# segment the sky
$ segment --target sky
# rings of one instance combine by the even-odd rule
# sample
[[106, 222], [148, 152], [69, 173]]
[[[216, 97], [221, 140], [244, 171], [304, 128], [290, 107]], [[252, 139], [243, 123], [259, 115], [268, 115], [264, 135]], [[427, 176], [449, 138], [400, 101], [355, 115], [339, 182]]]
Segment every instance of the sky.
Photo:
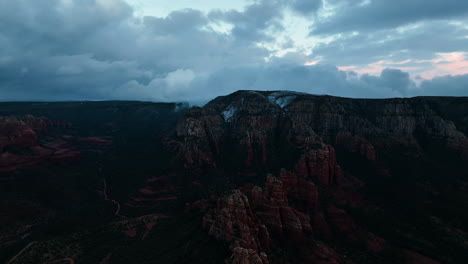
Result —
[[217, 96], [228, 94], [237, 90], [291, 90], [310, 93], [359, 98], [376, 98], [426, 96], [468, 96], [468, 1], [452, 0], [189, 0], [0, 0], [0, 101], [38, 100], [43, 101], [82, 100], [123, 100], [204, 102]]

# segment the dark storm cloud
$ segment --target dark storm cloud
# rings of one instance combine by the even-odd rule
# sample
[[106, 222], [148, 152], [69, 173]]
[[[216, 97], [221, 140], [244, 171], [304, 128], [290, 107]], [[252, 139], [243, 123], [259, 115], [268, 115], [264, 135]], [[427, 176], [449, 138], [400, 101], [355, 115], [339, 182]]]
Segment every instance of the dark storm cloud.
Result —
[[[417, 0], [409, 1], [351, 1], [334, 0], [330, 1], [335, 8], [333, 14], [325, 19], [319, 19], [315, 22], [313, 34], [324, 34], [321, 36], [333, 36], [331, 41], [319, 44], [314, 48], [312, 58], [320, 58], [322, 63], [344, 66], [363, 72], [367, 71], [374, 72], [379, 71], [386, 67], [393, 67], [411, 71], [414, 75], [438, 76], [434, 69], [441, 63], [435, 61], [443, 54], [468, 52], [468, 23], [464, 14], [468, 14], [468, 1], [421, 1]], [[452, 67], [453, 74], [463, 72]], [[443, 71], [438, 74], [451, 74], [451, 71]]]
[[[170, 96], [175, 96], [181, 100], [190, 100], [198, 102], [202, 102], [219, 95], [224, 95], [240, 89], [253, 90], [291, 90], [315, 94], [326, 94], [338, 96], [372, 98], [399, 97], [415, 95], [415, 85], [411, 80], [408, 73], [393, 69], [385, 69], [380, 76], [372, 76], [368, 75], [358, 76], [352, 73], [341, 71], [330, 65], [321, 65], [307, 66], [288, 64], [268, 64], [261, 66], [227, 67], [219, 69], [208, 76], [194, 78], [190, 83], [190, 88], [178, 94], [170, 93], [165, 99], [170, 100]], [[151, 90], [156, 83], [153, 82], [147, 86], [133, 83], [129, 90]], [[160, 81], [156, 85], [161, 85]]]
[[381, 0], [359, 1], [351, 1], [335, 0], [331, 2], [338, 4], [335, 10], [335, 14], [328, 18], [316, 24], [313, 34], [328, 34], [353, 31], [369, 31], [379, 29], [391, 28], [400, 26], [425, 20], [443, 20], [463, 17], [464, 15], [468, 14], [468, 1], [454, 0], [395, 0], [387, 1]]
[[281, 19], [283, 18], [285, 9], [290, 9], [302, 15], [309, 15], [315, 13], [321, 8], [323, 4], [322, 0], [260, 0], [254, 2], [246, 7], [244, 11], [239, 11], [235, 10], [225, 11], [218, 10], [210, 12], [209, 16], [212, 20], [226, 22], [233, 25], [232, 34], [240, 40], [257, 41], [274, 40], [274, 37], [267, 33], [270, 31], [280, 31], [284, 29], [281, 23]]
[[[390, 54], [392, 59], [418, 59], [433, 58], [435, 52], [466, 51], [467, 29], [461, 25], [435, 21], [428, 21], [409, 29], [382, 29], [357, 35], [344, 35], [328, 44], [318, 45], [312, 56], [322, 56], [322, 62], [327, 65], [303, 66], [307, 56], [299, 52], [291, 52], [282, 57], [271, 56], [271, 51], [258, 43], [275, 40], [276, 34], [282, 33], [283, 26], [281, 22], [285, 9], [292, 10], [304, 17], [314, 17], [323, 6], [320, 1], [286, 0], [268, 0], [254, 1], [242, 11], [232, 10], [214, 10], [207, 14], [191, 9], [174, 11], [165, 17], [135, 17], [132, 8], [122, 0], [14, 0], [0, 0], [0, 100], [51, 100], [118, 99], [164, 101], [203, 101], [241, 89], [270, 90], [295, 90], [312, 93], [354, 97], [393, 97], [426, 94], [464, 95], [468, 93], [465, 88], [466, 77], [458, 76], [439, 78], [421, 83], [421, 87], [416, 87], [407, 72], [394, 69], [385, 69], [377, 76], [340, 71], [333, 64], [371, 63]], [[219, 26], [230, 24], [232, 31], [221, 32], [213, 29], [213, 22]]]
[[385, 69], [377, 76], [365, 74], [360, 76], [352, 72], [339, 71], [335, 66], [325, 65], [303, 66], [288, 64], [274, 64], [261, 67], [244, 67], [224, 68], [217, 71], [208, 78], [201, 78], [193, 81], [192, 85], [196, 88], [192, 93], [184, 94], [199, 101], [208, 99], [203, 95], [208, 93], [214, 96], [223, 95], [240, 89], [253, 90], [291, 90], [315, 94], [323, 94], [356, 98], [377, 98], [423, 96], [468, 96], [468, 75], [450, 76], [441, 77], [423, 81], [420, 87], [417, 86], [408, 73], [397, 69]]
[[[99, 84], [106, 83], [111, 83], [124, 72], [133, 74], [137, 76], [142, 75], [127, 62], [97, 60], [94, 49], [86, 50], [84, 36], [94, 36], [112, 28], [118, 28], [120, 23], [130, 17], [132, 10], [125, 2], [116, 0], [112, 1], [112, 5], [107, 5], [108, 1], [68, 1], [46, 0], [27, 1], [23, 0], [13, 1], [0, 0], [0, 46], [0, 99], [4, 100], [33, 99], [76, 99], [78, 94], [84, 94], [86, 87], [95, 87]], [[105, 72], [116, 74], [113, 78]], [[94, 93], [87, 93], [92, 98]]]
[[[253, 64], [263, 62], [269, 51], [250, 43], [239, 44], [236, 38], [207, 29], [208, 18], [197, 10], [185, 10], [173, 12], [164, 18], [145, 17], [142, 22], [132, 16], [132, 10], [125, 2], [117, 0], [87, 0], [63, 1], [49, 0], [23, 1], [8, 1], [0, 0], [0, 46], [0, 100], [54, 100], [77, 99], [123, 99], [162, 100], [166, 98], [177, 100], [172, 94], [177, 94], [187, 88], [182, 84], [188, 78], [184, 73], [206, 74], [222, 65]], [[140, 85], [159, 84], [150, 90], [127, 91], [133, 82]]]
[[209, 14], [210, 18], [216, 21], [219, 21], [231, 23], [234, 27], [232, 30], [232, 35], [239, 39], [250, 41], [257, 41], [269, 39], [271, 40], [271, 37], [266, 34], [265, 30], [269, 29], [276, 30], [281, 30], [282, 28], [280, 21], [282, 17], [282, 7], [277, 0], [262, 0], [247, 6], [245, 10], [241, 12], [236, 10], [224, 11], [217, 10], [212, 12]]
[[303, 15], [308, 15], [313, 13], [320, 9], [323, 5], [323, 4], [322, 0], [293, 0], [289, 1], [285, 1], [293, 10]]
[[439, 96], [468, 96], [468, 74], [464, 75], [452, 76], [447, 76], [435, 78], [431, 80], [427, 80], [422, 82], [419, 92], [420, 95], [427, 95], [427, 94]]
[[89, 35], [109, 26], [114, 26], [131, 15], [132, 11], [130, 7], [123, 1], [117, 0], [112, 1], [113, 5], [106, 5], [104, 0], [98, 1], [87, 0], [73, 1], [47, 0], [37, 0], [33, 1], [21, 0], [10, 1], [6, 0], [0, 0], [0, 34], [5, 37], [18, 38], [25, 38], [20, 42], [14, 44], [20, 44], [22, 48], [40, 48], [49, 49], [54, 48], [58, 50], [66, 48], [65, 44], [70, 44], [81, 37]]
[[344, 65], [355, 64], [366, 64], [375, 62], [384, 59], [398, 61], [410, 59], [416, 60], [429, 59], [433, 58], [436, 53], [440, 53], [468, 51], [468, 28], [455, 24], [450, 24], [442, 21], [424, 22], [405, 29], [390, 29], [345, 36], [338, 38], [330, 43], [319, 45], [313, 52], [324, 57], [324, 62], [328, 63]]
[[363, 75], [360, 80], [371, 86], [383, 88], [398, 92], [402, 96], [406, 96], [415, 85], [411, 79], [409, 73], [407, 73], [397, 69], [384, 69], [381, 73], [379, 77], [367, 75]]
[[144, 22], [146, 26], [152, 29], [155, 34], [178, 34], [184, 31], [189, 31], [198, 28], [207, 24], [208, 20], [201, 11], [190, 9], [184, 9], [186, 10], [175, 11], [171, 13], [165, 18], [161, 18], [149, 16], [144, 17]]

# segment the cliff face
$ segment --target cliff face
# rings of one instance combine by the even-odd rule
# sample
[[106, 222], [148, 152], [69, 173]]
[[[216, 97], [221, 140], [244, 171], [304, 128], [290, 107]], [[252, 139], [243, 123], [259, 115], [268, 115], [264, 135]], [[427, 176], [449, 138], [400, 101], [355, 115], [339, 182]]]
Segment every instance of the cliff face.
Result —
[[[457, 125], [462, 128], [466, 127], [466, 119], [455, 123], [448, 115], [440, 112], [447, 111], [441, 104], [445, 100], [456, 100], [453, 107], [463, 104], [464, 99], [448, 98], [426, 98], [371, 100], [352, 99], [284, 92], [267, 92], [241, 91], [228, 96], [216, 98], [203, 108], [194, 108], [188, 111], [186, 117], [180, 121], [177, 130], [177, 135], [187, 141], [191, 148], [197, 148], [198, 153], [205, 155], [205, 159], [199, 160], [195, 164], [212, 166], [229, 157], [224, 157], [226, 151], [222, 148], [228, 146], [231, 153], [242, 153], [242, 166], [265, 165], [282, 155], [274, 151], [292, 145], [298, 149], [314, 142], [315, 138], [321, 137], [326, 143], [345, 147], [348, 151], [358, 153], [371, 160], [377, 159], [376, 146], [381, 147], [398, 144], [419, 149], [428, 140], [459, 150], [464, 150], [467, 140], [463, 132], [457, 129]], [[218, 161], [211, 157], [216, 156]]]
[[[423, 98], [376, 100], [360, 100], [286, 92], [269, 92], [241, 91], [227, 96], [217, 98], [202, 108], [191, 108], [178, 124], [176, 140], [171, 143], [191, 178], [205, 179], [205, 184], [224, 180], [231, 183], [219, 188], [228, 192], [215, 200], [194, 203], [205, 213], [203, 223], [210, 235], [230, 243], [232, 254], [229, 263], [351, 263], [343, 253], [349, 250], [371, 253], [375, 261], [389, 252], [395, 252], [393, 261], [414, 263], [412, 251], [404, 251], [393, 243], [396, 237], [382, 238], [389, 233], [380, 231], [374, 222], [370, 228], [363, 225], [373, 213], [399, 218], [401, 212], [417, 206], [423, 212], [414, 218], [424, 222], [435, 214], [445, 214], [437, 209], [437, 191], [448, 187], [437, 186], [435, 179], [444, 173], [457, 173], [448, 177], [450, 182], [456, 178], [466, 183], [466, 166], [462, 162], [467, 160], [468, 140], [463, 132], [466, 122], [449, 114], [443, 100], [454, 100], [454, 107], [460, 107], [466, 99]], [[430, 246], [413, 245], [410, 249], [431, 255]], [[403, 199], [413, 199], [408, 205], [400, 204]], [[230, 186], [237, 186], [238, 190], [229, 192]], [[450, 162], [445, 162], [448, 156], [454, 159]], [[414, 199], [414, 192], [421, 196]], [[454, 190], [460, 194], [464, 189]]]

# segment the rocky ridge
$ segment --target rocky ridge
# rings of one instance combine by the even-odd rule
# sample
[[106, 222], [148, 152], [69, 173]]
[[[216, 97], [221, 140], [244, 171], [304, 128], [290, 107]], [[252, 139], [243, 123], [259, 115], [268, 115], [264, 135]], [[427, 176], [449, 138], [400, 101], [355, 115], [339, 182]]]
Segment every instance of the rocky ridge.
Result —
[[[455, 123], [440, 116], [436, 98], [424, 98], [376, 100], [359, 100], [285, 92], [240, 91], [228, 96], [217, 98], [202, 108], [191, 108], [177, 125], [177, 140], [171, 142], [172, 149], [177, 152], [185, 167], [193, 178], [221, 177], [234, 172], [240, 180], [235, 183], [241, 188], [225, 194], [216, 199], [201, 201], [193, 204], [204, 212], [204, 226], [212, 236], [230, 243], [232, 255], [228, 263], [351, 263], [346, 257], [320, 241], [344, 240], [346, 244], [380, 254], [397, 249], [378, 236], [364, 228], [346, 212], [347, 208], [380, 208], [363, 199], [360, 194], [365, 185], [362, 181], [355, 177], [356, 169], [343, 170], [338, 161], [336, 149], [367, 163], [372, 169], [371, 174], [383, 177], [392, 177], [387, 158], [397, 151], [411, 160], [417, 160], [426, 154], [428, 146], [437, 146], [464, 159], [468, 151], [468, 139]], [[246, 181], [265, 178], [267, 183], [242, 185]], [[414, 254], [401, 253], [400, 260], [413, 263], [411, 259]]]

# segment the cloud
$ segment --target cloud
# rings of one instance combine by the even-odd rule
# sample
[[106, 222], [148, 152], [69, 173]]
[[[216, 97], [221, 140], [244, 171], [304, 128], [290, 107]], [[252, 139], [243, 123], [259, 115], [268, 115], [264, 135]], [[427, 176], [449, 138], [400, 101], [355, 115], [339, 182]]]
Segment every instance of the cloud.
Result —
[[387, 68], [382, 71], [379, 77], [368, 75], [362, 75], [361, 80], [369, 85], [377, 87], [389, 89], [397, 92], [402, 96], [406, 96], [410, 91], [410, 90], [415, 88], [415, 85], [411, 79], [409, 73], [402, 71], [398, 69], [391, 69]]
[[434, 64], [431, 60], [438, 58], [441, 53], [463, 52], [468, 50], [468, 38], [464, 37], [468, 34], [468, 28], [460, 24], [450, 23], [442, 21], [431, 21], [412, 25], [407, 27], [374, 31], [365, 33], [345, 34], [332, 40], [331, 42], [319, 44], [314, 50], [314, 55], [318, 55], [322, 56], [322, 62], [343, 66], [355, 66], [353, 70], [370, 71], [380, 71], [386, 67], [397, 67], [401, 69], [408, 70], [415, 74], [419, 74], [434, 68]]
[[[132, 10], [125, 2], [118, 0], [60, 0], [36, 0], [30, 6], [24, 0], [12, 1], [0, 1], [0, 72], [0, 100], [47, 100], [118, 99], [163, 100], [165, 96], [159, 96], [160, 91], [167, 89], [167, 93], [194, 77], [194, 69], [201, 74], [207, 74], [224, 65], [246, 65], [263, 63], [268, 51], [251, 42], [241, 41], [237, 38], [211, 29], [208, 17], [197, 10], [181, 10], [171, 13], [166, 17], [146, 17], [142, 19], [132, 16]], [[133, 93], [127, 90], [133, 82], [150, 89], [142, 90], [135, 89]]]
[[154, 34], [159, 34], [163, 35], [170, 34], [179, 34], [183, 31], [188, 31], [196, 29], [201, 27], [207, 24], [208, 20], [201, 11], [196, 10], [192, 9], [185, 9], [172, 12], [167, 17], [163, 18], [148, 16], [144, 17], [144, 22], [145, 26], [151, 29]]
[[[268, 90], [296, 90], [310, 93], [372, 98], [410, 96], [423, 94], [468, 95], [463, 83], [468, 81], [462, 76], [449, 76], [428, 81], [419, 80], [417, 86], [411, 78], [418, 74], [425, 78], [439, 74], [463, 74], [467, 72], [468, 27], [463, 24], [429, 19], [434, 16], [417, 14], [413, 21], [428, 20], [394, 29], [376, 25], [367, 27], [365, 33], [342, 33], [328, 39], [312, 39], [318, 42], [309, 56], [292, 41], [282, 43], [278, 35], [285, 35], [285, 15], [290, 13], [299, 14], [300, 20], [320, 20], [331, 3], [344, 3], [340, 0], [316, 1], [290, 0], [254, 0], [242, 10], [212, 10], [207, 12], [191, 9], [178, 10], [161, 17], [135, 17], [132, 7], [122, 0], [18, 0], [14, 1], [0, 0], [0, 100], [95, 100], [114, 99], [200, 102], [241, 89]], [[353, 4], [347, 7], [350, 11], [371, 8], [375, 0], [365, 5]], [[346, 10], [339, 7], [333, 16], [338, 21]], [[447, 16], [456, 17], [459, 11], [447, 11]], [[329, 22], [318, 22], [319, 28]]]
[[300, 14], [305, 15], [309, 15], [314, 13], [318, 11], [323, 5], [323, 4], [322, 0], [287, 0], [289, 1], [285, 1], [285, 4], [290, 6], [293, 10]]
[[259, 41], [272, 40], [272, 37], [265, 31], [270, 30], [276, 31], [282, 29], [282, 26], [280, 22], [283, 16], [281, 3], [276, 0], [261, 0], [246, 7], [244, 11], [231, 10], [227, 11], [216, 10], [211, 12], [209, 16], [212, 20], [226, 22], [233, 25], [232, 34], [235, 37], [240, 40], [255, 41]]
[[408, 73], [393, 69], [385, 69], [380, 76], [363, 75], [359, 76], [351, 72], [341, 71], [334, 66], [317, 64], [312, 66], [307, 66], [292, 64], [269, 64], [260, 66], [238, 67], [226, 67], [204, 76], [200, 75], [190, 79], [190, 84], [186, 82], [169, 87], [170, 74], [162, 79], [156, 79], [147, 85], [131, 82], [141, 91], [153, 91], [155, 99], [167, 101], [182, 100], [196, 102], [205, 102], [214, 97], [227, 94], [241, 89], [248, 90], [291, 90], [315, 94], [326, 94], [338, 96], [370, 98], [400, 97], [412, 95], [416, 88]]
[[314, 26], [313, 34], [329, 34], [345, 32], [359, 31], [364, 32], [379, 29], [387, 29], [427, 20], [444, 20], [463, 17], [468, 14], [468, 2], [457, 0], [394, 0], [390, 1], [372, 0], [356, 1], [339, 0], [332, 1], [335, 5], [333, 15], [320, 21]]
[[141, 83], [136, 80], [132, 80], [125, 83], [116, 89], [113, 95], [115, 99], [124, 98], [132, 100], [159, 101], [182, 101], [175, 98], [184, 98], [184, 101], [194, 101], [187, 96], [193, 93], [191, 85], [196, 76], [192, 70], [188, 69], [178, 69], [178, 70], [171, 72], [164, 76], [152, 79], [148, 84]]
[[65, 41], [70, 38], [85, 34], [88, 34], [110, 24], [115, 24], [131, 16], [132, 10], [130, 6], [121, 0], [38, 0], [34, 1], [22, 0], [9, 1], [7, 0], [0, 0], [0, 27], [2, 34], [9, 35], [23, 36], [27, 35], [39, 38], [51, 38], [55, 40], [61, 39]]
[[442, 77], [435, 78], [431, 80], [426, 80], [422, 82], [418, 95], [422, 95], [445, 96], [468, 96], [468, 74], [463, 75], [453, 76], [450, 75]]

